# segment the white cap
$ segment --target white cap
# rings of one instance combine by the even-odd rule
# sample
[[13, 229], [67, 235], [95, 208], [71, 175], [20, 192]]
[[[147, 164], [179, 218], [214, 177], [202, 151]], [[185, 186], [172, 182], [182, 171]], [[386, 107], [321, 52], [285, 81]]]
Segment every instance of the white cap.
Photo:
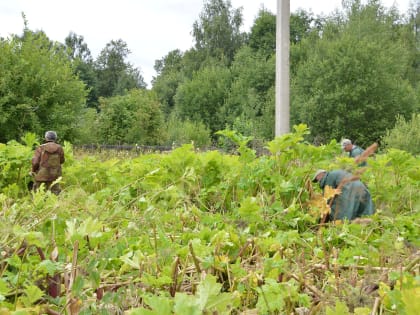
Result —
[[352, 144], [351, 140], [347, 139], [343, 139], [341, 142], [341, 147], [343, 148], [347, 145]]

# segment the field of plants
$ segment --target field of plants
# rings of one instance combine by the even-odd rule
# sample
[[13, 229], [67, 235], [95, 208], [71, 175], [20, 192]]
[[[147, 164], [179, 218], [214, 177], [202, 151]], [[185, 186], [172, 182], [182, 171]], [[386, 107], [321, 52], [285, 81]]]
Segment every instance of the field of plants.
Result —
[[[55, 314], [197, 315], [202, 314], [359, 314], [389, 314], [420, 315], [420, 159], [406, 152], [393, 149], [378, 153], [368, 159], [368, 167], [360, 170], [351, 158], [344, 157], [336, 140], [321, 146], [314, 146], [303, 141], [309, 131], [305, 125], [294, 126], [294, 132], [275, 139], [267, 144], [268, 154], [260, 156], [246, 145], [250, 139], [229, 131], [222, 132], [225, 137], [236, 144], [236, 154], [227, 154], [217, 151], [200, 152], [191, 145], [186, 145], [164, 154], [144, 154], [137, 156], [129, 153], [91, 154], [74, 150], [69, 142], [64, 144], [66, 157], [61, 184], [63, 191], [59, 196], [43, 191], [28, 193], [30, 162], [36, 140], [34, 134], [27, 134], [20, 143], [13, 141], [0, 145], [0, 315]], [[368, 221], [320, 223], [320, 216], [328, 211], [327, 198], [310, 179], [318, 168], [357, 171], [373, 196], [377, 212]]]

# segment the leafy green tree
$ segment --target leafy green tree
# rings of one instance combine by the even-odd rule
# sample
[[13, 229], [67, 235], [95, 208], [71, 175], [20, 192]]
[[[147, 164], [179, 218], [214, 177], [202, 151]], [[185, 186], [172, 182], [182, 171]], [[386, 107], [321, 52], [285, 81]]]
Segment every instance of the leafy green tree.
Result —
[[159, 100], [162, 105], [163, 110], [167, 116], [171, 113], [174, 108], [175, 104], [174, 98], [176, 94], [179, 85], [183, 82], [184, 78], [181, 72], [177, 71], [170, 71], [163, 74], [159, 75], [153, 84], [153, 91], [155, 91]]
[[155, 93], [149, 90], [141, 89], [133, 89], [125, 95], [120, 95], [109, 98], [100, 98], [99, 131], [99, 141], [108, 144], [136, 144], [146, 145], [159, 144], [164, 142], [166, 138], [163, 128], [163, 115]]
[[85, 83], [88, 89], [89, 93], [87, 97], [87, 107], [98, 108], [98, 102], [97, 77], [93, 60], [91, 53], [87, 45], [84, 40], [83, 36], [80, 36], [71, 31], [65, 39], [65, 47], [68, 54], [75, 70], [80, 79]]
[[[267, 55], [271, 55], [275, 53], [276, 45], [276, 16], [265, 8], [263, 8], [259, 11], [258, 15], [253, 24], [249, 36], [248, 45], [256, 51], [265, 51]], [[290, 17], [290, 38], [291, 44], [295, 44], [301, 41], [305, 37], [309, 35], [316, 27], [312, 25], [317, 25], [312, 13], [300, 9], [295, 12], [291, 12]]]
[[167, 116], [173, 111], [175, 104], [175, 96], [180, 85], [186, 80], [192, 80], [195, 73], [201, 71], [205, 68], [211, 67], [216, 64], [228, 65], [232, 62], [235, 52], [245, 43], [245, 34], [240, 31], [242, 23], [242, 16], [241, 9], [233, 9], [230, 1], [218, 0], [209, 0], [204, 3], [204, 8], [198, 20], [194, 23], [192, 32], [195, 42], [195, 47], [183, 53], [178, 50], [171, 51], [167, 56], [155, 62], [155, 69], [157, 73], [157, 77], [153, 81], [153, 90], [155, 90]]
[[204, 8], [200, 15], [199, 19], [193, 25], [193, 29], [192, 33], [195, 40], [195, 48], [198, 50], [204, 50], [209, 56], [220, 60], [224, 59], [229, 63], [232, 61], [235, 53], [243, 44], [246, 36], [240, 31], [243, 21], [241, 9], [233, 9], [230, 0], [206, 0], [204, 4]]
[[88, 47], [86, 42], [84, 41], [84, 37], [80, 36], [73, 32], [70, 32], [68, 36], [65, 39], [65, 46], [68, 50], [67, 52], [72, 60], [74, 60], [78, 59], [87, 63], [92, 62], [93, 62], [93, 58], [92, 57], [91, 52]]
[[293, 45], [299, 42], [309, 34], [313, 31], [314, 27], [311, 25], [317, 20], [313, 16], [313, 14], [304, 10], [300, 9], [295, 12], [291, 13], [290, 20], [290, 40]]
[[261, 9], [251, 28], [248, 43], [249, 46], [256, 51], [264, 51], [267, 55], [271, 55], [275, 53], [276, 43], [276, 16], [272, 13], [266, 9]]
[[182, 69], [182, 62], [183, 54], [179, 49], [175, 49], [175, 50], [170, 51], [166, 56], [161, 59], [155, 61], [155, 63], [154, 68], [158, 76], [164, 73], [168, 72], [177, 71], [181, 71]]
[[405, 28], [408, 32], [405, 33], [409, 36], [405, 36], [407, 41], [410, 45], [410, 50], [412, 54], [412, 67], [408, 74], [409, 79], [412, 83], [418, 90], [418, 95], [420, 95], [420, 51], [419, 47], [420, 43], [420, 2], [419, 1], [412, 3], [413, 6], [409, 9], [408, 14], [408, 27]]
[[274, 121], [274, 98], [275, 72], [275, 55], [267, 58], [264, 51], [253, 51], [249, 46], [245, 46], [239, 50], [231, 67], [233, 81], [224, 105], [221, 110], [222, 116], [226, 118], [226, 123], [238, 131], [245, 135], [252, 135], [257, 138], [271, 139], [273, 137]]
[[109, 97], [123, 94], [127, 91], [134, 88], [145, 88], [146, 84], [141, 74], [140, 70], [134, 68], [130, 63], [125, 61], [130, 53], [126, 43], [120, 39], [115, 41], [113, 40], [109, 43], [106, 46], [100, 53], [95, 62], [95, 66], [97, 74], [98, 86], [98, 95], [104, 97]]
[[61, 139], [73, 139], [77, 131], [75, 127], [78, 120], [78, 116], [84, 107], [87, 92], [84, 83], [76, 76], [67, 55], [59, 44], [50, 41], [44, 32], [33, 32], [25, 27], [23, 35], [0, 40], [0, 63], [1, 69], [0, 92], [0, 123], [2, 127], [0, 131], [0, 142], [5, 142], [14, 139], [18, 139], [27, 132], [32, 132], [42, 136], [46, 129], [53, 129], [57, 131]]
[[[296, 64], [305, 59], [311, 53], [311, 49], [310, 45], [301, 45], [303, 39], [310, 36], [315, 40], [319, 38], [320, 29], [322, 29], [323, 19], [319, 17], [314, 18], [312, 13], [301, 9], [290, 13], [290, 59], [291, 75], [295, 73]], [[276, 44], [276, 16], [268, 10], [263, 8], [259, 11], [258, 15], [253, 24], [249, 36], [248, 45], [255, 51], [264, 52], [268, 57], [275, 54]]]
[[[194, 73], [205, 67], [206, 64], [213, 63], [215, 58], [208, 56], [207, 52], [203, 49], [199, 49], [191, 48], [184, 53], [182, 61], [182, 72], [185, 77], [192, 80]], [[225, 59], [223, 59], [222, 62], [225, 66]]]
[[[309, 29], [302, 33], [293, 30], [292, 27], [301, 25], [295, 21], [295, 23], [291, 24], [291, 29], [290, 58], [290, 71], [291, 79], [295, 77], [299, 66], [304, 63], [308, 60], [309, 56], [313, 54], [313, 48], [320, 39], [321, 39], [326, 22], [327, 19], [321, 18], [316, 18], [314, 22], [311, 25]], [[300, 20], [300, 21], [305, 23], [304, 21]]]
[[224, 118], [220, 116], [220, 111], [229, 90], [231, 81], [231, 75], [228, 68], [218, 65], [206, 67], [196, 73], [191, 80], [183, 82], [179, 87], [175, 96], [175, 108], [181, 119], [186, 120], [188, 119], [195, 122], [202, 122], [213, 132], [224, 128]]
[[121, 95], [125, 94], [128, 90], [135, 89], [145, 89], [147, 85], [144, 81], [143, 77], [140, 70], [138, 68], [134, 68], [130, 65], [129, 64], [126, 70], [127, 71], [121, 72], [114, 90], [114, 95]]
[[[300, 122], [308, 123], [313, 135], [322, 141], [333, 138], [339, 139], [344, 136], [357, 140], [360, 145], [367, 145], [379, 139], [385, 132], [394, 125], [396, 115], [399, 113], [406, 117], [411, 115], [416, 105], [416, 96], [412, 87], [406, 77], [406, 73], [412, 61], [406, 43], [400, 35], [401, 28], [395, 26], [399, 18], [393, 11], [388, 12], [374, 1], [364, 6], [355, 1], [346, 18], [332, 20], [323, 28], [322, 38], [314, 42], [306, 60], [298, 65], [296, 75], [292, 81], [292, 116], [293, 124]], [[313, 39], [307, 37], [303, 42]]]
[[[264, 8], [259, 11], [259, 13], [251, 29], [248, 46], [243, 46], [236, 54], [231, 69], [234, 78], [229, 95], [223, 108], [223, 114], [229, 126], [245, 135], [251, 135], [257, 138], [270, 139], [274, 137], [274, 116], [275, 64], [276, 32], [276, 16]], [[290, 28], [291, 46], [296, 45], [315, 30], [312, 25], [314, 21], [311, 13], [301, 10], [291, 14]], [[293, 61], [298, 59], [299, 55], [295, 53]]]
[[156, 93], [159, 100], [163, 107], [165, 114], [168, 115], [173, 110], [174, 106], [174, 98], [177, 89], [180, 83], [184, 80], [183, 67], [183, 53], [178, 49], [170, 52], [163, 58], [155, 61], [154, 68], [158, 76], [152, 80], [153, 89]]

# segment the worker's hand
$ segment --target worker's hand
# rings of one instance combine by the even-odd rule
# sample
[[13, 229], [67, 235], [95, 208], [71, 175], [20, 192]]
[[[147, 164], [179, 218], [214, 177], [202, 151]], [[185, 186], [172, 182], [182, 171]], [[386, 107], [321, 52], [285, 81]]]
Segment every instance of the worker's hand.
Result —
[[29, 176], [33, 176], [31, 177], [35, 176], [36, 173], [32, 171], [30, 171], [29, 174]]

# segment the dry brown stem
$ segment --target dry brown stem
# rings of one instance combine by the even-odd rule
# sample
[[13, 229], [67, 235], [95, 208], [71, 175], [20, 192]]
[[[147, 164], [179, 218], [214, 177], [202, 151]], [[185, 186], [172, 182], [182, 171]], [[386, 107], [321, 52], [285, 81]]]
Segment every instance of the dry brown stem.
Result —
[[197, 258], [194, 252], [194, 251], [191, 241], [189, 244], [189, 249], [193, 259], [194, 264], [196, 268], [197, 273], [200, 274], [201, 274], [201, 271], [199, 259]]
[[294, 274], [290, 274], [290, 277], [294, 279], [299, 282], [299, 283], [305, 287], [310, 291], [320, 300], [323, 298], [323, 293], [314, 286], [313, 286], [308, 283], [307, 282], [304, 277], [300, 277]]

